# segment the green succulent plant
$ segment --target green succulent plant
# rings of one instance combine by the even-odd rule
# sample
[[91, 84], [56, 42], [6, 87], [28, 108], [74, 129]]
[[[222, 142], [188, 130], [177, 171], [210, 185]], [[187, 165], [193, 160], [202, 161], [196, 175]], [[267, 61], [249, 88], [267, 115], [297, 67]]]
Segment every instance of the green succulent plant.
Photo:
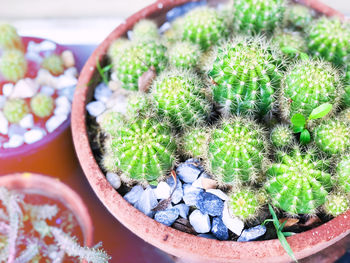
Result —
[[307, 31], [307, 39], [309, 51], [316, 57], [321, 57], [326, 60], [334, 63], [339, 66], [343, 65], [347, 62], [349, 62], [350, 44], [350, 28], [348, 24], [342, 22], [336, 18], [332, 18], [322, 17], [311, 24]]
[[265, 137], [265, 133], [261, 127], [255, 122], [249, 119], [240, 117], [234, 117], [227, 120], [223, 120], [216, 128], [212, 129], [208, 147], [208, 156], [206, 160], [209, 170], [216, 178], [220, 185], [238, 185], [242, 183], [252, 183], [257, 181], [262, 172], [263, 168], [267, 161], [266, 156], [268, 148], [267, 141]]
[[129, 47], [131, 45], [131, 41], [125, 38], [119, 38], [112, 42], [108, 50], [108, 55], [112, 62], [112, 64], [115, 60], [117, 63], [119, 56], [121, 56], [123, 53], [125, 48]]
[[24, 51], [24, 46], [21, 38], [18, 34], [16, 28], [11, 25], [7, 24], [0, 24], [0, 48], [7, 49], [17, 49], [23, 51]]
[[172, 47], [170, 47], [168, 56], [170, 65], [171, 65], [177, 68], [184, 69], [192, 69], [197, 67], [201, 53], [201, 52], [198, 45], [194, 44], [193, 43], [184, 41], [185, 42], [179, 42], [175, 43]]
[[276, 50], [268, 46], [269, 43], [264, 39], [260, 38], [239, 38], [222, 45], [217, 52], [216, 58], [208, 74], [213, 83], [212, 87], [214, 101], [220, 105], [224, 114], [230, 113], [240, 115], [258, 115], [263, 116], [271, 112], [275, 103], [276, 91], [282, 78], [280, 59], [281, 54]]
[[133, 29], [132, 40], [135, 41], [153, 40], [157, 40], [160, 36], [158, 32], [158, 28], [157, 24], [153, 21], [148, 19], [142, 19], [134, 25]]
[[236, 0], [233, 2], [234, 12], [234, 25], [234, 31], [247, 34], [272, 33], [276, 27], [280, 24], [283, 19], [285, 10], [285, 0]]
[[111, 110], [108, 110], [98, 116], [97, 121], [97, 122], [103, 133], [107, 135], [116, 136], [119, 128], [123, 125], [125, 120], [125, 116], [122, 113]]
[[33, 113], [37, 116], [41, 118], [47, 117], [50, 116], [54, 108], [54, 101], [52, 97], [42, 93], [39, 93], [35, 95], [35, 96], [31, 98], [30, 102], [30, 106]]
[[208, 139], [209, 141], [210, 132], [208, 128], [202, 127], [196, 127], [194, 128], [190, 128], [186, 131], [184, 133], [181, 137], [181, 150], [186, 156], [194, 158], [205, 158], [207, 155]]
[[350, 207], [350, 202], [348, 198], [345, 194], [339, 193], [334, 193], [327, 196], [327, 199], [324, 205], [324, 209], [327, 214], [335, 217], [347, 211]]
[[303, 214], [311, 214], [315, 213], [317, 208], [325, 203], [328, 192], [331, 186], [331, 175], [328, 171], [328, 163], [324, 160], [318, 159], [316, 153], [310, 150], [303, 154], [298, 148], [294, 148], [290, 154], [280, 153], [279, 157], [280, 161], [271, 165], [266, 172], [267, 180], [265, 187], [269, 196], [273, 203], [273, 205], [292, 215]]
[[340, 157], [338, 163], [337, 163], [335, 172], [336, 184], [342, 191], [346, 193], [350, 193], [350, 156], [349, 154], [345, 154]]
[[22, 120], [25, 115], [29, 113], [29, 108], [27, 104], [24, 99], [7, 99], [5, 103], [3, 108], [3, 112], [7, 120], [11, 123], [17, 123], [21, 120]]
[[63, 73], [64, 71], [64, 65], [61, 56], [57, 55], [56, 53], [45, 58], [42, 62], [41, 67], [47, 70], [52, 74], [56, 76], [57, 76]]
[[21, 79], [26, 76], [28, 66], [27, 61], [24, 55], [21, 51], [14, 49], [10, 50], [5, 51], [0, 59], [0, 71], [4, 78], [8, 81], [15, 82]]
[[273, 36], [272, 42], [278, 45], [281, 50], [285, 55], [294, 57], [296, 54], [293, 53], [293, 51], [291, 55], [290, 49], [292, 48], [298, 52], [306, 52], [307, 50], [306, 44], [305, 40], [299, 32], [285, 31], [277, 31]]
[[284, 22], [288, 28], [289, 27], [290, 27], [294, 29], [304, 30], [311, 23], [313, 19], [313, 15], [312, 10], [307, 7], [300, 4], [289, 4], [286, 9], [284, 18]]
[[270, 135], [270, 139], [273, 145], [277, 148], [284, 148], [292, 146], [294, 141], [294, 137], [293, 132], [290, 128], [289, 126], [282, 124], [277, 124], [272, 130]]
[[180, 128], [185, 128], [194, 125], [203, 123], [208, 119], [211, 112], [211, 104], [207, 97], [200, 79], [193, 73], [186, 71], [169, 70], [162, 73], [153, 83], [151, 93], [155, 102], [155, 107], [158, 111], [159, 115], [169, 119], [174, 126]]

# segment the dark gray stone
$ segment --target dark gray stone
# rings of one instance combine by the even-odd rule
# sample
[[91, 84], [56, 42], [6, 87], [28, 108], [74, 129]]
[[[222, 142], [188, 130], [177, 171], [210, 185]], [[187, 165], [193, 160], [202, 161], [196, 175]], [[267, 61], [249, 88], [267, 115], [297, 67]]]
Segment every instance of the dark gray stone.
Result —
[[[181, 181], [177, 177], [177, 183], [176, 188], [173, 193], [171, 198], [172, 202], [172, 203], [177, 204], [183, 199], [183, 190]], [[171, 177], [167, 179], [167, 182], [171, 189], [171, 193], [173, 191], [174, 185], [174, 181], [173, 177]]]
[[156, 207], [158, 203], [158, 202], [154, 193], [153, 189], [150, 187], [148, 187], [141, 195], [139, 199], [135, 204], [135, 208], [142, 212], [146, 215], [150, 217], [153, 217], [155, 213], [155, 212], [151, 210]]
[[191, 206], [197, 206], [197, 200], [199, 195], [204, 192], [204, 190], [193, 186], [190, 184], [184, 184], [184, 194], [183, 199], [186, 205]]
[[179, 215], [179, 209], [178, 209], [174, 207], [163, 211], [161, 211], [157, 212], [154, 217], [155, 220], [165, 225], [170, 226], [175, 222]]
[[205, 192], [201, 192], [198, 196], [198, 197], [196, 201], [197, 205], [196, 205], [200, 210], [202, 213], [206, 213], [212, 216], [222, 216], [222, 214], [224, 206], [224, 202], [217, 196], [213, 194]]
[[133, 187], [128, 193], [124, 195], [124, 199], [133, 205], [137, 202], [144, 191], [143, 187], [139, 185], [137, 185]]
[[228, 229], [225, 225], [220, 217], [214, 217], [213, 220], [212, 225], [211, 232], [217, 239], [222, 240], [227, 240], [229, 237]]
[[242, 234], [241, 235], [238, 239], [237, 241], [240, 242], [246, 242], [255, 240], [262, 236], [266, 233], [266, 227], [262, 225], [260, 225], [247, 229], [243, 230]]
[[180, 216], [183, 218], [187, 219], [189, 211], [189, 206], [185, 205], [187, 204], [182, 203], [180, 204], [179, 204], [175, 206], [174, 207], [174, 208], [178, 208], [179, 210]]
[[195, 181], [197, 179], [201, 172], [202, 171], [195, 166], [195, 165], [187, 163], [182, 163], [177, 167], [176, 172], [179, 179], [186, 183], [191, 183]]

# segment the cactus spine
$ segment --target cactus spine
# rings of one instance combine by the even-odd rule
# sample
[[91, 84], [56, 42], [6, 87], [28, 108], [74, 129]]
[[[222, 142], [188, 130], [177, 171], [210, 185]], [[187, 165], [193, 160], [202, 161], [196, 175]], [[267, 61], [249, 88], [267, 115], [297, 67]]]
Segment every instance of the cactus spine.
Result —
[[334, 193], [336, 194], [331, 194], [328, 196], [327, 197], [326, 203], [324, 205], [324, 209], [327, 214], [335, 217], [347, 211], [350, 207], [350, 203], [347, 196], [343, 194], [339, 193]]
[[273, 145], [278, 148], [284, 148], [289, 147], [293, 144], [294, 140], [294, 136], [292, 131], [287, 125], [279, 124], [280, 125], [276, 125], [271, 132], [270, 137], [270, 139]]
[[199, 47], [196, 45], [189, 42], [176, 42], [169, 50], [169, 64], [177, 68], [184, 69], [189, 69], [196, 68], [198, 64], [201, 53]]
[[336, 167], [336, 179], [337, 185], [342, 191], [346, 193], [350, 193], [350, 156], [349, 154], [345, 154], [347, 155], [342, 156]]
[[134, 25], [133, 29], [132, 40], [134, 41], [155, 40], [159, 38], [158, 27], [156, 23], [154, 21], [146, 19], [142, 19]]
[[285, 14], [284, 23], [285, 21], [286, 26], [297, 29], [302, 30], [303, 30], [312, 22], [313, 16], [312, 12], [308, 7], [298, 4], [291, 4], [287, 6]]
[[12, 82], [15, 82], [21, 79], [26, 75], [27, 71], [27, 63], [26, 59], [24, 55], [21, 51], [17, 50], [13, 49], [15, 50], [9, 50], [5, 51], [0, 59], [0, 71], [5, 79]]
[[192, 128], [188, 130], [182, 135], [181, 142], [181, 148], [185, 155], [190, 157], [201, 158], [205, 158], [207, 155], [207, 149], [208, 141], [210, 134], [209, 130], [205, 128], [199, 127], [195, 127], [197, 128]]

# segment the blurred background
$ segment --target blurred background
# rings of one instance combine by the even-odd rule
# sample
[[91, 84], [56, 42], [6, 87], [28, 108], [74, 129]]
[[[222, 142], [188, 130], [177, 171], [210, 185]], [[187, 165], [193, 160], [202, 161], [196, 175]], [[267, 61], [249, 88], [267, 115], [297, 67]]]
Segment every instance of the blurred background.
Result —
[[[50, 39], [62, 44], [75, 44], [96, 45], [102, 41], [116, 26], [129, 16], [144, 7], [155, 1], [153, 0], [55, 0], [0, 0], [0, 22], [9, 22], [16, 26], [21, 35], [28, 35], [46, 38]], [[324, 2], [350, 16], [350, 0], [321, 0]]]

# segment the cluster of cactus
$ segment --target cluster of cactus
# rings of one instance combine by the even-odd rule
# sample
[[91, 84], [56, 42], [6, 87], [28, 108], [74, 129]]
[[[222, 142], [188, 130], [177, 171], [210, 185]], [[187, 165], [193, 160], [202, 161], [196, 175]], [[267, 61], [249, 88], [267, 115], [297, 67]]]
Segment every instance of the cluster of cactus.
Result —
[[[245, 220], [255, 219], [264, 205], [268, 202], [291, 215], [313, 214], [323, 209], [327, 214], [335, 216], [347, 210], [349, 203], [346, 193], [350, 192], [350, 159], [340, 156], [348, 154], [350, 146], [350, 135], [348, 131], [350, 123], [350, 74], [342, 75], [347, 69], [347, 58], [350, 53], [347, 26], [338, 20], [324, 17], [315, 20], [311, 11], [304, 6], [294, 5], [287, 7], [284, 0], [236, 0], [231, 7], [221, 11], [207, 7], [200, 7], [175, 20], [170, 29], [162, 35], [151, 21], [141, 21], [134, 28], [131, 40], [121, 39], [114, 42], [108, 52], [116, 76], [122, 87], [133, 91], [128, 100], [127, 113], [106, 112], [97, 120], [107, 137], [103, 159], [104, 170], [119, 172], [124, 183], [155, 184], [164, 178], [179, 160], [185, 157], [198, 158], [221, 189], [231, 189], [228, 205], [231, 214]], [[320, 107], [325, 104], [331, 105], [331, 110], [323, 115], [318, 112]], [[151, 76], [146, 89], [139, 82], [147, 75]], [[302, 119], [300, 127], [296, 127], [291, 119], [295, 116]], [[266, 190], [264, 201], [259, 200], [260, 189]], [[298, 143], [302, 136], [308, 136], [307, 143]], [[332, 170], [331, 164], [338, 168]]]

